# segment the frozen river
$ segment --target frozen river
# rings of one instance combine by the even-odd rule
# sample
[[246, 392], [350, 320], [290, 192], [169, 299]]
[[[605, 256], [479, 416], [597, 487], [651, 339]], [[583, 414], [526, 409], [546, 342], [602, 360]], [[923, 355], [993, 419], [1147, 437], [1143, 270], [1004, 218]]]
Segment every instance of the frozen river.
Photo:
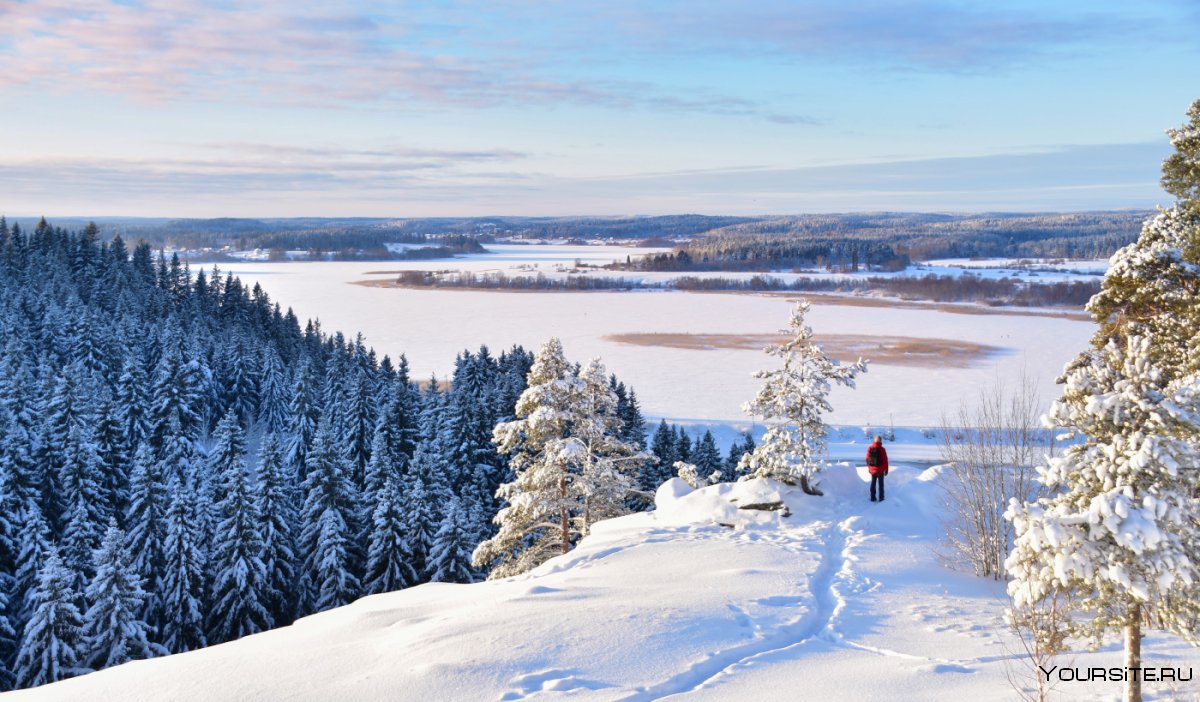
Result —
[[[303, 318], [319, 318], [326, 332], [363, 333], [371, 346], [394, 357], [405, 352], [415, 377], [448, 376], [456, 353], [486, 344], [496, 353], [517, 343], [534, 350], [549, 336], [560, 336], [569, 357], [582, 362], [599, 355], [610, 369], [636, 390], [647, 416], [721, 423], [748, 421], [739, 408], [758, 387], [751, 373], [773, 361], [759, 350], [743, 348], [679, 348], [628, 344], [605, 337], [633, 333], [765, 335], [785, 327], [792, 304], [787, 297], [652, 291], [568, 293], [398, 289], [354, 285], [354, 281], [382, 278], [370, 272], [405, 269], [501, 270], [514, 275], [530, 265], [551, 273], [557, 265], [571, 266], [575, 260], [605, 262], [645, 251], [620, 247], [572, 246], [489, 246], [494, 253], [450, 260], [372, 263], [250, 262], [222, 265], [249, 283], [258, 282], [277, 301]], [[1041, 316], [952, 313], [932, 306], [913, 308], [829, 304], [815, 298], [809, 321], [817, 334], [959, 340], [1001, 349], [963, 368], [947, 362], [921, 365], [874, 364], [855, 390], [834, 390], [832, 423], [909, 426], [937, 426], [943, 413], [998, 381], [1014, 384], [1023, 371], [1036, 382], [1046, 403], [1058, 395], [1053, 381], [1067, 361], [1084, 348], [1095, 327], [1089, 322]]]

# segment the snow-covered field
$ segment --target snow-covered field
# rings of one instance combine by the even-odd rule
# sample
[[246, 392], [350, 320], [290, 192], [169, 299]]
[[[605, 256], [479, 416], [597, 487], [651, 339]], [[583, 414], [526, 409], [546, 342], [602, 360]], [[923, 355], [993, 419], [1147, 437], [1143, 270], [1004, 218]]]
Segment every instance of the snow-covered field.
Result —
[[[552, 272], [556, 266], [573, 267], [576, 259], [597, 264], [649, 251], [621, 247], [492, 245], [493, 253], [447, 260], [391, 263], [241, 263], [222, 266], [252, 283], [258, 281], [273, 298], [303, 317], [318, 317], [326, 331], [360, 332], [382, 353], [407, 355], [416, 378], [450, 373], [456, 353], [485, 343], [496, 352], [517, 343], [533, 349], [552, 334], [561, 337], [568, 357], [581, 361], [600, 355], [611, 370], [636, 389], [647, 415], [685, 421], [725, 423], [748, 421], [739, 408], [758, 386], [750, 374], [771, 360], [758, 351], [743, 349], [687, 349], [632, 345], [605, 339], [608, 335], [628, 333], [757, 334], [776, 332], [786, 325], [791, 304], [788, 297], [741, 294], [698, 294], [678, 292], [595, 292], [589, 293], [387, 289], [352, 285], [374, 271], [403, 269], [501, 271], [511, 274], [530, 269]], [[874, 365], [855, 390], [834, 390], [832, 422], [850, 425], [872, 424], [920, 427], [937, 425], [942, 415], [1000, 379], [1012, 383], [1024, 370], [1037, 384], [1047, 403], [1058, 394], [1053, 381], [1067, 361], [1085, 346], [1094, 329], [1092, 323], [1056, 317], [953, 313], [933, 305], [903, 308], [835, 305], [816, 297], [809, 320], [817, 334], [843, 334], [961, 340], [998, 347], [1002, 350], [969, 367], [946, 365], [926, 367]]]
[[[833, 470], [824, 480], [827, 497], [813, 498], [768, 481], [721, 484], [695, 492], [676, 479], [659, 489], [658, 510], [603, 522], [574, 550], [520, 577], [472, 585], [431, 584], [361, 600], [349, 606], [298, 621], [295, 625], [187, 654], [132, 663], [38, 689], [10, 694], [13, 700], [348, 700], [495, 701], [532, 699], [741, 701], [790, 700], [912, 700], [956, 702], [1015, 699], [1009, 676], [1031, 686], [1034, 674], [1024, 666], [1020, 646], [1002, 623], [1003, 585], [946, 569], [937, 556], [939, 467], [923, 470], [895, 463], [885, 503], [868, 503], [862, 474], [848, 467]], [[1177, 639], [1153, 633], [1143, 642], [1146, 665], [1196, 670], [1200, 653]], [[1061, 682], [1057, 700], [1118, 700], [1120, 682]], [[1121, 646], [1113, 641], [1095, 652], [1080, 651], [1054, 663], [1074, 668], [1122, 666]], [[1147, 684], [1147, 700], [1200, 700], [1193, 684]], [[781, 498], [792, 514], [736, 508]]]

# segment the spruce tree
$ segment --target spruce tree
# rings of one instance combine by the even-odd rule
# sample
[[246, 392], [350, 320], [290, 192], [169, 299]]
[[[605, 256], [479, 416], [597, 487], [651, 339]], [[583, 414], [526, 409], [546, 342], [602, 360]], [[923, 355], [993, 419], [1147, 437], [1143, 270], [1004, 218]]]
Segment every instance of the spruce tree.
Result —
[[317, 378], [313, 375], [309, 365], [303, 364], [296, 370], [287, 417], [286, 440], [284, 446], [284, 459], [286, 464], [294, 467], [302, 479], [307, 455], [314, 438], [320, 413], [316, 401], [316, 388]]
[[161, 636], [162, 644], [173, 654], [207, 646], [204, 623], [205, 604], [207, 523], [198, 504], [195, 489], [191, 484], [173, 479], [169, 485], [171, 500], [168, 508], [161, 595], [163, 618]]
[[165, 654], [165, 648], [148, 640], [149, 626], [141, 617], [147, 596], [125, 543], [125, 536], [113, 520], [109, 525], [100, 548], [95, 555], [95, 575], [86, 592], [89, 608], [85, 616], [84, 638], [87, 655], [87, 666], [97, 670], [130, 661]]
[[129, 506], [125, 517], [128, 533], [132, 563], [148, 592], [143, 618], [156, 632], [163, 622], [163, 608], [160, 594], [163, 590], [162, 581], [165, 559], [164, 551], [167, 531], [167, 513], [170, 500], [160, 466], [153, 458], [149, 445], [141, 445], [135, 457], [131, 476]]
[[32, 614], [34, 603], [34, 591], [46, 558], [55, 548], [53, 543], [51, 530], [40, 509], [35, 506], [27, 506], [20, 516], [21, 525], [19, 546], [11, 605], [16, 612], [18, 621], [27, 621]]
[[428, 490], [419, 474], [411, 474], [403, 479], [400, 490], [402, 497], [403, 513], [408, 526], [407, 542], [412, 554], [412, 565], [419, 582], [427, 581], [430, 573], [432, 541], [438, 525], [436, 513]]
[[33, 687], [89, 672], [82, 664], [85, 645], [82, 616], [78, 607], [79, 593], [72, 588], [72, 577], [55, 548], [50, 550], [39, 572], [37, 584], [30, 594], [32, 612], [24, 628], [14, 670], [18, 687]]
[[275, 626], [290, 624], [295, 613], [296, 591], [296, 560], [294, 525], [296, 520], [294, 477], [284, 465], [282, 452], [275, 434], [266, 434], [260, 448], [258, 470], [257, 510], [261, 518], [263, 547], [262, 557], [266, 578], [268, 608]]
[[417, 574], [413, 567], [413, 552], [409, 541], [411, 529], [406, 520], [411, 516], [405, 509], [405, 503], [396, 477], [387, 477], [383, 487], [374, 494], [375, 507], [371, 516], [367, 565], [364, 581], [365, 593], [374, 594], [402, 589], [417, 583]]
[[677, 445], [675, 432], [665, 420], [661, 420], [652, 438], [651, 451], [656, 460], [653, 464], [649, 465], [643, 470], [640, 485], [642, 490], [652, 495], [662, 483], [672, 477], [672, 467], [676, 461], [681, 460], [677, 451]]
[[278, 433], [285, 431], [287, 423], [289, 403], [287, 381], [286, 375], [278, 353], [269, 346], [262, 350], [260, 376], [260, 394], [257, 420], [265, 432]]
[[244, 463], [244, 447], [241, 435], [241, 413], [232, 406], [218, 426], [216, 450], [214, 454], [213, 471], [218, 485], [212, 548], [210, 552], [209, 565], [212, 578], [210, 601], [211, 605], [207, 638], [210, 643], [230, 641], [271, 627], [272, 618], [268, 610], [269, 593], [266, 568], [262, 558], [264, 547], [260, 515], [252, 493]]
[[17, 639], [16, 629], [13, 625], [14, 620], [11, 594], [15, 586], [15, 580], [12, 576], [5, 574], [0, 574], [0, 692], [11, 690], [15, 684], [15, 676], [11, 665], [17, 655], [19, 643]]
[[102, 484], [101, 461], [91, 432], [76, 428], [72, 433], [60, 475], [63, 510], [60, 519], [63, 525], [62, 546], [65, 565], [80, 578], [73, 586], [80, 591], [92, 573], [92, 553], [99, 547], [105, 525], [112, 515], [112, 510], [105, 497]]
[[700, 476], [707, 479], [715, 473], [723, 479], [723, 461], [715, 442], [715, 438], [709, 429], [704, 434], [698, 442], [692, 458]]
[[474, 576], [471, 566], [471, 552], [474, 544], [470, 542], [470, 535], [464, 524], [464, 517], [459, 498], [452, 498], [447, 508], [437, 532], [434, 536], [430, 556], [430, 580], [436, 582], [467, 583], [474, 581]]
[[134, 352], [126, 356], [121, 375], [118, 380], [116, 403], [126, 454], [133, 455], [139, 445], [147, 441], [150, 433], [149, 404], [149, 382], [140, 360]]
[[334, 442], [334, 429], [326, 418], [321, 420], [305, 465], [307, 474], [302, 488], [305, 496], [301, 517], [302, 529], [300, 541], [304, 560], [305, 587], [303, 593], [303, 612], [318, 612], [347, 604], [359, 594], [360, 584], [354, 571], [356, 560], [354, 538], [357, 532], [354, 526], [356, 494], [349, 476], [351, 469], [349, 463]]

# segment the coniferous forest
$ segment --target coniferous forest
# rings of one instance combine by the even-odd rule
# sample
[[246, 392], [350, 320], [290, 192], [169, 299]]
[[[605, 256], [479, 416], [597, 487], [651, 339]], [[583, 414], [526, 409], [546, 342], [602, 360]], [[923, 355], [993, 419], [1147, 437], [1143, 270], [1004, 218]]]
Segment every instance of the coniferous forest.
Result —
[[[457, 356], [453, 377], [416, 384], [404, 358], [379, 357], [362, 340], [324, 333], [316, 321], [303, 323], [256, 287], [158, 255], [144, 241], [131, 249], [118, 237], [103, 242], [95, 225], [71, 233], [42, 222], [29, 233], [0, 219], [0, 510], [0, 688], [27, 687], [143, 657], [191, 650], [282, 625], [360, 597], [430, 581], [471, 582], [487, 575], [471, 566], [472, 549], [496, 533], [497, 487], [512, 475], [491, 441], [494, 425], [512, 418], [534, 356], [519, 346], [494, 356], [486, 347]], [[622, 439], [642, 447], [646, 431], [634, 391], [610, 376]], [[656, 487], [671, 464], [650, 464], [636, 480], [643, 491]], [[688, 439], [671, 431], [675, 454]], [[710, 435], [698, 449], [714, 453]]]

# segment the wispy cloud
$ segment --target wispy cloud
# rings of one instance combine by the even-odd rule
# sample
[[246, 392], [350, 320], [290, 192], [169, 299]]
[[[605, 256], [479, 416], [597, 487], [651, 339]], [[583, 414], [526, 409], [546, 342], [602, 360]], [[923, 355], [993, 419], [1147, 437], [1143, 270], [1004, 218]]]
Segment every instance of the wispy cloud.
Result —
[[[678, 93], [653, 83], [619, 76], [581, 78], [559, 69], [575, 60], [569, 55], [530, 60], [537, 46], [500, 46], [487, 38], [487, 28], [467, 20], [431, 31], [429, 23], [364, 3], [349, 3], [346, 10], [331, 11], [325, 2], [272, 0], [252, 6], [184, 0], [132, 3], [109, 0], [34, 0], [5, 5], [0, 15], [10, 39], [0, 44], [0, 88], [28, 87], [65, 94], [89, 91], [118, 94], [145, 101], [201, 100], [280, 105], [337, 107], [348, 102], [406, 105], [414, 109], [442, 106], [488, 107], [518, 104], [579, 105], [757, 116], [775, 113], [755, 101], [701, 92]], [[794, 116], [793, 123], [806, 123], [804, 116]]]
[[473, 168], [478, 154], [426, 154], [421, 158], [378, 156], [374, 151], [345, 153], [322, 149], [225, 145], [216, 148], [242, 153], [240, 160], [169, 159], [149, 160], [71, 159], [0, 165], [0, 189], [9, 201], [10, 213], [36, 214], [39, 206], [54, 214], [55, 194], [68, 189], [79, 204], [73, 214], [116, 215], [134, 212], [164, 216], [281, 215], [339, 216], [349, 212], [370, 216], [524, 214], [610, 214], [692, 212], [747, 214], [882, 210], [1030, 211], [1148, 207], [1165, 200], [1157, 184], [1156, 165], [1168, 148], [1163, 143], [1065, 147], [1032, 153], [786, 169], [745, 167], [583, 178], [525, 171], [519, 157], [506, 158], [486, 169]]

